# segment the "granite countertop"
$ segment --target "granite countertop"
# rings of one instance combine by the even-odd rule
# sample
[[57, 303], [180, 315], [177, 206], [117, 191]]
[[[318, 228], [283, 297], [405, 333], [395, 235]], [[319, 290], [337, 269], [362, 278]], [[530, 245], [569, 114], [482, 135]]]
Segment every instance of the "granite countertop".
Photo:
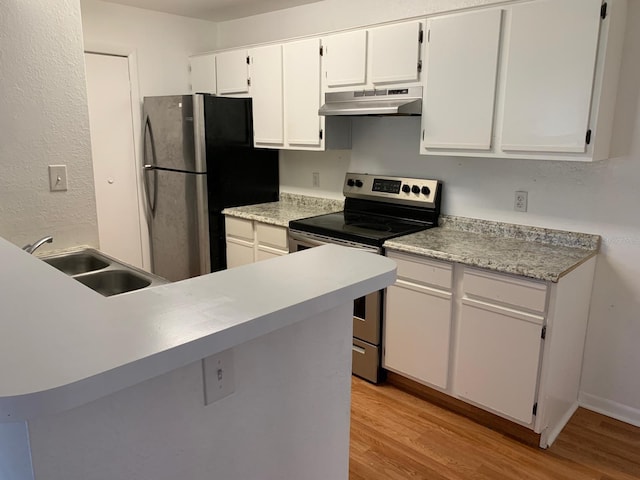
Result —
[[287, 193], [280, 193], [280, 201], [246, 206], [227, 208], [222, 213], [230, 216], [252, 220], [279, 226], [288, 227], [290, 221], [343, 210], [343, 201], [323, 198], [306, 196]]
[[439, 227], [387, 241], [384, 245], [386, 249], [410, 253], [487, 269], [499, 272], [524, 276], [539, 280], [555, 282], [575, 268], [598, 253], [600, 245], [600, 236], [594, 235], [480, 220], [449, 216], [441, 216]]

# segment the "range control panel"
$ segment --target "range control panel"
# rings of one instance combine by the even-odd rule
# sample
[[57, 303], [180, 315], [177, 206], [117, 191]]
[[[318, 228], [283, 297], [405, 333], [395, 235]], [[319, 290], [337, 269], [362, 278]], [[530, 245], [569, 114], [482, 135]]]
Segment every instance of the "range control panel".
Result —
[[395, 177], [384, 175], [378, 175], [354, 173], [346, 173], [343, 192], [346, 197], [365, 199], [410, 205], [422, 205], [426, 207], [434, 207], [441, 188], [441, 182], [437, 180], [411, 178], [405, 177]]

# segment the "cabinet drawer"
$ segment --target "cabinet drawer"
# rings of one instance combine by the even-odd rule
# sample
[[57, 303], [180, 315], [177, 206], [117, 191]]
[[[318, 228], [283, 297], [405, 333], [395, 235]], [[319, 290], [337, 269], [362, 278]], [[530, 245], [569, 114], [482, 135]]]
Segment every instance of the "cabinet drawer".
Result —
[[352, 348], [352, 372], [356, 375], [372, 382], [377, 383], [378, 379], [380, 352], [379, 347], [370, 344], [354, 338]]
[[431, 285], [450, 290], [452, 285], [452, 264], [445, 262], [433, 260], [418, 256], [394, 252], [387, 252], [387, 256], [397, 262], [397, 273], [398, 279], [404, 279], [415, 283]]
[[256, 223], [256, 227], [258, 244], [271, 246], [283, 250], [288, 251], [288, 247], [287, 234], [288, 236], [287, 228], [278, 226], [261, 223]]
[[519, 307], [538, 312], [544, 312], [546, 303], [546, 293], [547, 289], [546, 284], [542, 283], [513, 277], [506, 275], [493, 274], [473, 269], [465, 268], [463, 282], [464, 293], [473, 296], [495, 301], [500, 303]]
[[248, 241], [253, 242], [254, 237], [253, 230], [253, 222], [249, 220], [226, 216], [225, 221], [226, 235], [247, 240]]

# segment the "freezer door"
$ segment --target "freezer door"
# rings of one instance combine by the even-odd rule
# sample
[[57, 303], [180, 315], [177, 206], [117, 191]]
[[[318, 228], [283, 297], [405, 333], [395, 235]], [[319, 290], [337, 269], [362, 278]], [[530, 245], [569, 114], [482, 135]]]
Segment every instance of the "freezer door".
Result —
[[198, 167], [196, 163], [194, 131], [194, 113], [192, 96], [163, 96], [161, 97], [145, 97], [144, 101], [145, 143], [144, 147], [145, 157], [145, 165], [191, 172], [205, 172], [204, 167]]
[[208, 265], [208, 238], [202, 239], [202, 230], [199, 226], [201, 209], [206, 209], [205, 201], [206, 197], [206, 175], [154, 170], [148, 173], [153, 179], [148, 183], [151, 188], [151, 195], [154, 199], [154, 208], [150, 218], [150, 225], [152, 272], [171, 281], [176, 281], [196, 276], [211, 271], [202, 263], [202, 254], [206, 253], [206, 261]]
[[252, 108], [252, 100], [248, 98], [233, 98], [205, 95], [203, 97], [207, 148], [220, 146], [227, 147], [253, 147]]
[[209, 192], [209, 211], [214, 212], [220, 211], [224, 208], [277, 201], [279, 194], [279, 183], [278, 152], [274, 150], [265, 150], [249, 148], [234, 148], [212, 147], [207, 149], [208, 188]]

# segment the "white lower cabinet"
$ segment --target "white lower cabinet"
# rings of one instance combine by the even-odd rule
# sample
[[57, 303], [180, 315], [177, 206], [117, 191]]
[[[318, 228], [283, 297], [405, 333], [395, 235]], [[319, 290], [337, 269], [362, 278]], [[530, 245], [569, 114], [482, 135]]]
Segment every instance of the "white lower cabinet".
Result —
[[386, 255], [398, 263], [398, 280], [386, 291], [383, 348], [383, 365], [386, 369], [524, 426], [540, 435], [540, 446], [545, 448], [552, 443], [576, 409], [591, 291], [595, 267], [595, 257], [583, 263], [555, 283], [535, 280], [389, 250]]
[[465, 267], [462, 279], [462, 291], [455, 362], [454, 391], [461, 397], [525, 424], [530, 424], [533, 420], [537, 383], [540, 363], [547, 289], [545, 283], [521, 279], [505, 275], [499, 275]]
[[447, 387], [450, 341], [452, 304], [451, 281], [451, 265], [443, 262], [435, 262], [394, 253], [387, 255], [398, 263], [398, 281], [386, 291], [386, 310], [384, 328], [384, 343], [383, 366], [388, 369], [408, 376], [418, 381], [444, 389]]
[[227, 269], [288, 254], [288, 228], [279, 226], [267, 224], [261, 222], [233, 217], [225, 215]]
[[541, 333], [543, 317], [532, 316], [527, 319], [528, 315], [463, 298], [458, 332], [455, 379], [455, 391], [461, 397], [527, 424], [532, 422], [535, 399], [542, 340]]
[[250, 243], [246, 243], [238, 240], [227, 237], [226, 246], [227, 268], [233, 268], [247, 264], [254, 263], [254, 245]]

